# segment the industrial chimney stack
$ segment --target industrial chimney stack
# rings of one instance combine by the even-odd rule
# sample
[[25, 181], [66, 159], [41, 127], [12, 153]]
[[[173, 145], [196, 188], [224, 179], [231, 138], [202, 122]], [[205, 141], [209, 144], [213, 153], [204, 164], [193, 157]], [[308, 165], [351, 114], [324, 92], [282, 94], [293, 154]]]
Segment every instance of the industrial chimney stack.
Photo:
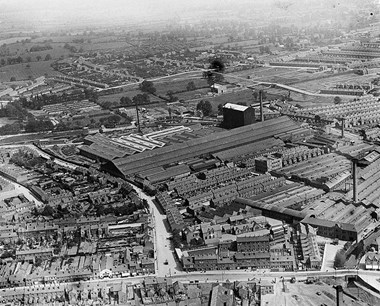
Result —
[[260, 104], [260, 108], [261, 122], [264, 122], [263, 104], [263, 92], [261, 89], [259, 92]]
[[353, 188], [353, 202], [356, 203], [358, 202], [358, 190], [357, 173], [357, 159], [353, 159], [352, 162], [352, 170]]
[[141, 130], [139, 118], [139, 111], [137, 101], [135, 105], [136, 107], [137, 123], [137, 125], [138, 133], [141, 134]]
[[336, 289], [336, 306], [342, 306], [343, 304], [343, 289], [341, 285], [337, 285], [333, 287]]

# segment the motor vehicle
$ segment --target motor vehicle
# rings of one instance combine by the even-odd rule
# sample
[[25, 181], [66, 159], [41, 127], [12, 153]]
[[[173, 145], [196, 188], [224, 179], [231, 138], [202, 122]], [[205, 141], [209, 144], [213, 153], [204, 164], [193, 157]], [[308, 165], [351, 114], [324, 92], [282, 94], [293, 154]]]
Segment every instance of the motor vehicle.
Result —
[[168, 261], [167, 258], [164, 262], [164, 265], [168, 265]]

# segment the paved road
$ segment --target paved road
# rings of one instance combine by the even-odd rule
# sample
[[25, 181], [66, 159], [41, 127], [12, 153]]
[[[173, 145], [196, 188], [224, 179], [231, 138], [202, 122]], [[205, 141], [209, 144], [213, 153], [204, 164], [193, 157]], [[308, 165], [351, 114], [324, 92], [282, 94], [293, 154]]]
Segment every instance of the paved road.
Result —
[[[140, 198], [147, 200], [151, 211], [153, 215], [155, 227], [154, 234], [156, 253], [155, 255], [156, 259], [156, 275], [164, 277], [165, 276], [175, 275], [179, 272], [181, 268], [177, 261], [175, 257], [174, 248], [172, 247], [171, 240], [168, 239], [171, 235], [166, 219], [166, 215], [162, 214], [161, 213], [153, 201], [154, 197], [147, 195], [139, 188], [133, 185], [132, 185], [135, 190], [139, 195]], [[167, 259], [168, 264], [164, 264]]]
[[[205, 71], [205, 69], [200, 69], [200, 68], [195, 70], [182, 72], [180, 73], [170, 75], [158, 77], [147, 79], [149, 81], [156, 81], [163, 80], [169, 78], [171, 78], [175, 76], [179, 76], [187, 74], [197, 73]], [[112, 89], [121, 88], [138, 85], [142, 83], [144, 81], [140, 81], [136, 82], [123, 84], [117, 86], [109, 87], [106, 89], [100, 89], [99, 91], [109, 90]]]
[[[180, 281], [184, 283], [197, 282], [224, 282], [228, 280], [230, 281], [265, 280], [272, 281], [275, 277], [278, 281], [281, 277], [285, 277], [285, 281], [289, 281], [294, 275], [298, 281], [305, 280], [308, 276], [321, 277], [344, 277], [347, 275], [356, 275], [357, 273], [361, 277], [368, 274], [375, 274], [371, 271], [367, 271], [363, 270], [359, 271], [353, 270], [345, 270], [330, 272], [311, 271], [307, 272], [270, 272], [272, 273], [255, 272], [243, 270], [236, 270], [232, 271], [210, 271], [205, 273], [195, 272], [190, 273], [180, 272], [176, 275], [172, 275], [172, 279], [175, 281]], [[132, 284], [140, 283], [148, 276], [139, 276], [123, 278], [106, 278], [86, 281], [86, 282], [95, 283], [107, 282], [114, 283], [120, 282]], [[8, 288], [0, 289], [0, 293], [19, 291], [32, 288], [41, 288], [47, 286], [42, 284], [38, 284], [33, 286], [23, 286], [15, 288]], [[81, 282], [71, 282], [66, 285], [77, 285]], [[380, 273], [376, 272], [377, 277], [380, 277]]]

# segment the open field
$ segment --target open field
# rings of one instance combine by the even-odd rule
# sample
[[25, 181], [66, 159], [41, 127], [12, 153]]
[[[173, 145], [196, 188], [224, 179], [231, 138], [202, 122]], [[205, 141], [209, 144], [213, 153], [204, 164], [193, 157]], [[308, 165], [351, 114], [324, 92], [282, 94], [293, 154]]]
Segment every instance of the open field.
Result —
[[349, 74], [334, 76], [332, 73], [331, 77], [326, 78], [317, 80], [312, 80], [293, 85], [291, 85], [295, 87], [313, 92], [317, 92], [322, 89], [325, 89], [333, 87], [339, 83], [356, 84], [369, 83], [378, 76], [374, 75], [358, 75], [354, 73]]
[[[66, 57], [72, 53], [69, 50], [64, 48], [64, 43], [56, 42], [39, 42], [37, 43], [33, 42], [28, 43], [14, 43], [6, 46], [9, 51], [11, 56], [16, 57], [21, 56], [26, 63], [29, 56], [32, 62], [37, 61], [37, 56], [40, 56], [43, 60], [47, 54], [51, 55], [52, 59], [59, 59], [61, 56]], [[50, 45], [53, 49], [29, 52], [30, 48], [37, 45]]]
[[[214, 113], [217, 113], [218, 107], [219, 104], [232, 103], [245, 103], [249, 105], [256, 102], [253, 97], [253, 91], [250, 89], [241, 89], [243, 90], [238, 90], [234, 92], [220, 95], [212, 96], [205, 96], [196, 100], [191, 103], [195, 105], [201, 100], [206, 100], [210, 102]], [[275, 98], [270, 95], [271, 94], [266, 94], [268, 98]]]
[[[99, 96], [98, 101], [101, 102], [107, 102], [105, 101], [112, 102], [120, 102], [121, 97], [128, 97], [131, 99], [138, 94], [142, 94], [143, 93], [139, 90], [131, 90], [133, 91], [129, 91], [117, 93], [109, 95]], [[163, 100], [153, 95], [149, 94], [150, 100], [151, 101], [153, 101], [162, 102]]]
[[186, 91], [186, 88], [189, 82], [194, 82], [196, 88], [202, 88], [207, 86], [208, 87], [207, 81], [206, 80], [199, 77], [198, 78], [188, 77], [185, 79], [181, 79], [181, 78], [176, 80], [170, 79], [172, 80], [164, 80], [153, 82], [155, 87], [157, 90], [157, 94], [165, 97], [168, 91], [172, 91], [175, 93], [179, 91]]
[[176, 98], [177, 96], [179, 100], [185, 100], [185, 101], [194, 99], [203, 98], [207, 99], [208, 98], [207, 94], [211, 91], [210, 90], [209, 88], [202, 88], [204, 89], [199, 89], [192, 91], [188, 91], [180, 93], [175, 94]]
[[313, 78], [320, 75], [320, 72], [312, 73], [308, 73], [306, 68], [294, 68], [272, 67], [260, 67], [252, 69], [231, 73], [227, 75], [237, 76], [235, 77], [246, 79], [249, 75], [251, 79], [246, 81], [260, 81], [286, 84], [290, 82], [294, 82], [307, 79]]
[[15, 122], [17, 120], [11, 120], [7, 118], [2, 117], [1, 119], [0, 117], [0, 127], [1, 127], [7, 124], [11, 124]]
[[22, 40], [28, 39], [32, 38], [29, 36], [26, 36], [22, 37], [15, 37], [3, 39], [0, 39], [0, 45], [7, 44], [13, 44], [18, 42]]
[[0, 82], [9, 82], [11, 77], [15, 77], [17, 81], [18, 80], [27, 80], [31, 78], [33, 79], [45, 75], [50, 76], [59, 75], [61, 74], [50, 67], [51, 61], [41, 61], [39, 62], [33, 62], [29, 63], [30, 67], [29, 69], [26, 64], [21, 64], [11, 65], [0, 67]]

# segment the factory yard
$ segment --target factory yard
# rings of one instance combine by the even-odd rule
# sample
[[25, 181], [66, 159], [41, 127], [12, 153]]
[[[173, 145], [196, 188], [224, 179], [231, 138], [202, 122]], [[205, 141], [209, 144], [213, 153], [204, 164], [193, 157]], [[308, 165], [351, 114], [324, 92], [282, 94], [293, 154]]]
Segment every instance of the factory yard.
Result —
[[[302, 306], [307, 306], [334, 305], [336, 293], [333, 287], [323, 283], [319, 284], [307, 284], [299, 282], [293, 284], [288, 282], [284, 283], [289, 291], [284, 292], [282, 282], [277, 279], [274, 285], [274, 294], [267, 294], [262, 297], [262, 305], [266, 305], [271, 306], [271, 305]], [[358, 303], [349, 297], [344, 295], [344, 305], [364, 305], [366, 304]]]

